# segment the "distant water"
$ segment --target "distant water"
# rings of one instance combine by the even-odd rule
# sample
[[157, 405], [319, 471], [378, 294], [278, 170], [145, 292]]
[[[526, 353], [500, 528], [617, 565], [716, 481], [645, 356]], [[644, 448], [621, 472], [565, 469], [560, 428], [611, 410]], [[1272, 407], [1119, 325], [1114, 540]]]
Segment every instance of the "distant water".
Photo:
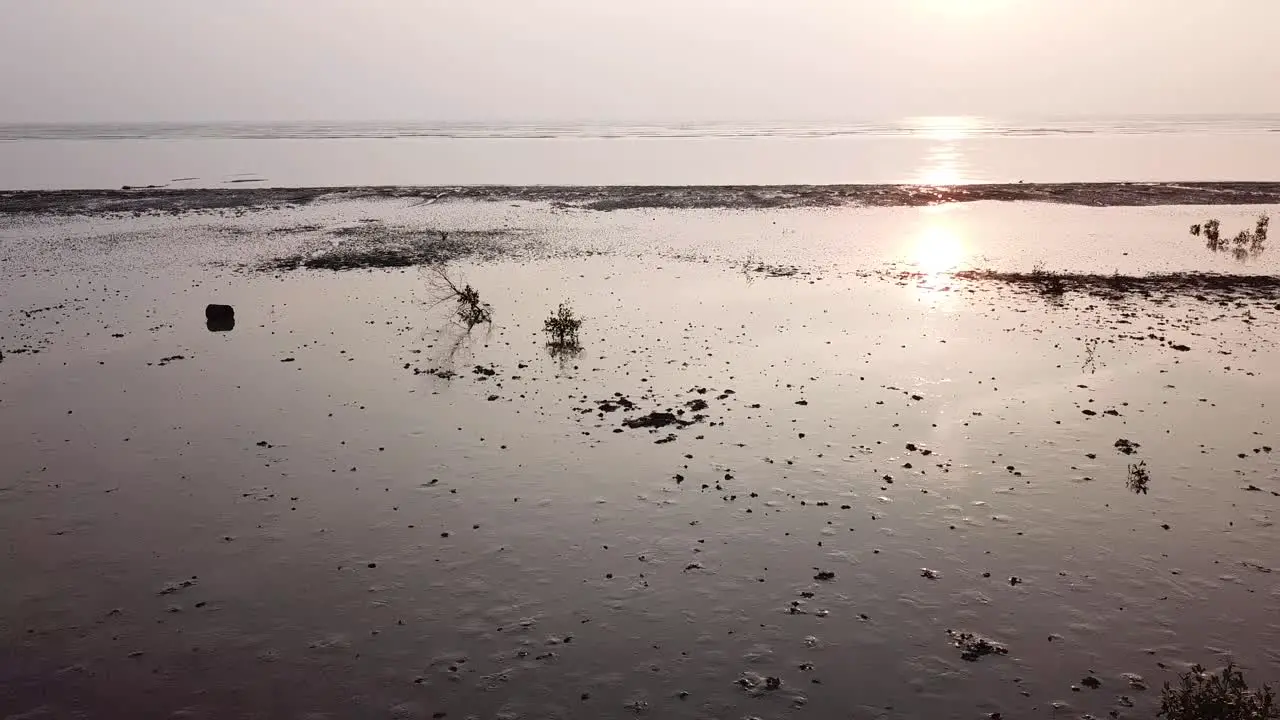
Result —
[[258, 140], [306, 139], [389, 139], [412, 138], [488, 139], [765, 138], [890, 137], [918, 137], [955, 140], [964, 137], [1025, 137], [1067, 135], [1243, 134], [1280, 131], [1280, 115], [1245, 116], [1142, 116], [1121, 118], [1061, 119], [1015, 122], [976, 117], [915, 117], [886, 122], [813, 123], [720, 123], [603, 124], [368, 122], [95, 123], [15, 124], [0, 125], [0, 141], [65, 140], [253, 139]]
[[374, 122], [0, 124], [0, 187], [7, 189], [96, 188], [142, 185], [213, 187], [235, 183], [280, 186], [503, 184], [635, 185], [903, 183], [1250, 180], [1280, 180], [1280, 115], [1245, 116], [1147, 116], [1014, 121], [974, 117], [920, 117], [871, 122], [582, 124]]

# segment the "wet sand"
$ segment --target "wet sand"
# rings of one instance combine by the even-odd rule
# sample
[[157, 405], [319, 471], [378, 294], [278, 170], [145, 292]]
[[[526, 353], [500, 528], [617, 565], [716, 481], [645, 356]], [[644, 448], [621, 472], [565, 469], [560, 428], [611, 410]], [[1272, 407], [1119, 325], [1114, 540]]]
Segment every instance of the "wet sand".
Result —
[[[1276, 254], [1239, 262], [1209, 251], [1186, 228], [1213, 216], [1231, 233], [1276, 208], [1275, 186], [1154, 186], [1000, 186], [983, 196], [913, 189], [520, 189], [49, 193], [0, 195], [0, 424], [0, 538], [8, 550], [0, 561], [0, 716], [41, 717], [866, 717], [1152, 717], [1162, 684], [1193, 663], [1239, 662], [1252, 679], [1275, 681], [1280, 659], [1279, 455], [1272, 401], [1280, 396]], [[465, 329], [433, 292], [429, 270], [400, 260], [442, 262], [494, 307], [494, 323]], [[585, 318], [579, 354], [548, 353], [542, 321], [565, 299]], [[234, 329], [210, 332], [206, 304], [233, 305]], [[1142, 461], [1150, 480], [1135, 485], [1130, 467]]]

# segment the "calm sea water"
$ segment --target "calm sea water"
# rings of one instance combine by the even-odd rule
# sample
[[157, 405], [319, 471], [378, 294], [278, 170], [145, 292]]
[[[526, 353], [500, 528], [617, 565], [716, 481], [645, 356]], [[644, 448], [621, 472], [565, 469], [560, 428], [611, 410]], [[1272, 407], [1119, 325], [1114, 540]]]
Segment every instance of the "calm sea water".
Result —
[[471, 123], [365, 122], [28, 124], [0, 125], [0, 187], [7, 189], [87, 188], [147, 185], [214, 187], [241, 183], [277, 186], [443, 184], [737, 184], [920, 183], [1231, 180], [1274, 180], [1280, 151], [1280, 115], [1092, 118], [1017, 121], [972, 117], [922, 117], [872, 122], [817, 123], [501, 124]]

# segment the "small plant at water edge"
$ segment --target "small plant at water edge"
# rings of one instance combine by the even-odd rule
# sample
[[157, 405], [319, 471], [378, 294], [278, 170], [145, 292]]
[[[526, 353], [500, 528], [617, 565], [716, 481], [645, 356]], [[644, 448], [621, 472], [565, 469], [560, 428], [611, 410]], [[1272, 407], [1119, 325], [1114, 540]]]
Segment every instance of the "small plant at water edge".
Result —
[[1265, 249], [1269, 230], [1270, 217], [1263, 212], [1256, 220], [1253, 230], [1242, 230], [1232, 238], [1222, 237], [1220, 230], [1220, 222], [1216, 219], [1211, 219], [1201, 224], [1192, 225], [1189, 230], [1193, 236], [1204, 236], [1206, 248], [1213, 252], [1230, 252], [1238, 261], [1261, 255]]
[[554, 348], [570, 348], [579, 346], [578, 334], [584, 319], [577, 316], [569, 304], [565, 302], [559, 305], [556, 312], [544, 321], [544, 331], [548, 337], [548, 345]]
[[1100, 341], [1097, 337], [1084, 340], [1084, 359], [1082, 365], [1082, 370], [1088, 370], [1091, 374], [1096, 372], [1096, 354]]
[[457, 311], [461, 320], [469, 326], [492, 322], [492, 310], [488, 304], [481, 302], [478, 292], [471, 285], [467, 284], [458, 291], [457, 301], [458, 305]]
[[1162, 693], [1161, 707], [1158, 716], [1170, 720], [1280, 720], [1280, 707], [1276, 704], [1272, 688], [1265, 684], [1259, 690], [1250, 690], [1241, 673], [1230, 662], [1220, 674], [1208, 673], [1201, 665], [1195, 665], [1187, 672], [1180, 675], [1178, 687], [1165, 683]]
[[469, 328], [492, 321], [492, 306], [481, 301], [478, 291], [467, 282], [460, 287], [448, 274], [443, 266], [433, 269], [433, 274], [429, 283], [438, 297], [437, 303], [452, 299], [456, 302], [456, 313], [459, 320]]
[[1147, 494], [1150, 478], [1145, 459], [1135, 464], [1128, 464], [1128, 475], [1127, 486], [1136, 494]]
[[1036, 288], [1041, 294], [1051, 296], [1062, 296], [1066, 291], [1066, 284], [1063, 278], [1059, 273], [1046, 270], [1042, 260], [1034, 264], [1030, 275], [1036, 282]]

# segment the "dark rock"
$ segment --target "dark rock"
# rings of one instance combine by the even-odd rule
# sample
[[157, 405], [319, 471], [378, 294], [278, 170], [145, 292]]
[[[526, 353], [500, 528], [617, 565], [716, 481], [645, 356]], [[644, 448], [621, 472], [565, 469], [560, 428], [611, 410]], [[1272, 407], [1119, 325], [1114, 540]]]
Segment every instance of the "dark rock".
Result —
[[207, 329], [211, 332], [226, 332], [234, 329], [235, 323], [235, 316], [233, 307], [229, 305], [209, 304], [206, 308], [206, 319]]

